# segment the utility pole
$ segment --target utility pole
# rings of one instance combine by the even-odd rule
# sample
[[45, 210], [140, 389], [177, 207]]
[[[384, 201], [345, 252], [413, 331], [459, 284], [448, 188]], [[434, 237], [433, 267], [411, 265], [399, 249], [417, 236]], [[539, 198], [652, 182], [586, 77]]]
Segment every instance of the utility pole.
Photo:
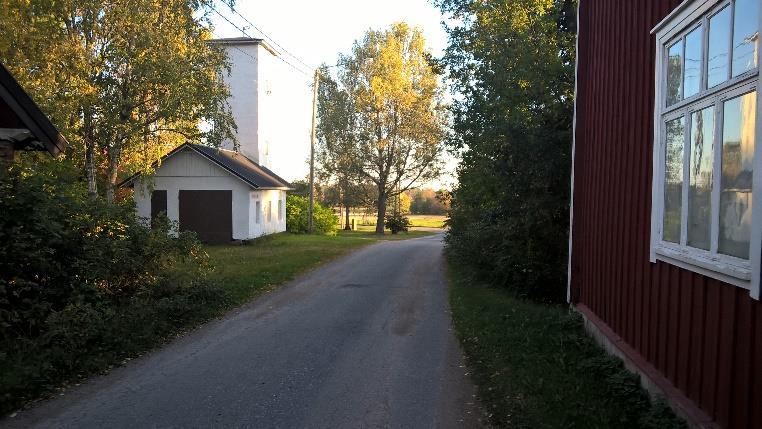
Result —
[[314, 156], [316, 132], [317, 108], [317, 100], [319, 80], [319, 72], [317, 68], [314, 73], [313, 94], [312, 119], [311, 134], [310, 161], [309, 186], [308, 224], [308, 232], [313, 233], [313, 220], [314, 198]]

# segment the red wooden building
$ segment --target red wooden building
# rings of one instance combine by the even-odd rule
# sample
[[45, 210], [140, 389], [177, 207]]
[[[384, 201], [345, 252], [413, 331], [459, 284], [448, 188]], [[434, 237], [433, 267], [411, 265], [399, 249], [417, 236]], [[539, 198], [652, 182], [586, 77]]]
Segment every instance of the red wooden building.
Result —
[[666, 395], [673, 406], [695, 427], [762, 428], [762, 305], [760, 301], [760, 259], [762, 255], [762, 197], [751, 197], [762, 192], [762, 147], [755, 147], [762, 130], [759, 75], [759, 37], [761, 0], [580, 0], [574, 154], [569, 273], [569, 301], [586, 317], [590, 330], [613, 352], [621, 356], [651, 390]]

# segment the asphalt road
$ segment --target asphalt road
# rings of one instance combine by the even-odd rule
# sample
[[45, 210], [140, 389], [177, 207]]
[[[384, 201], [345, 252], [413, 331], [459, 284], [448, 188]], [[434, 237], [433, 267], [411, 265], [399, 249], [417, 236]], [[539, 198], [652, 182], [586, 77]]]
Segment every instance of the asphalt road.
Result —
[[474, 391], [463, 366], [461, 352], [451, 328], [442, 258], [441, 235], [410, 240], [378, 243], [330, 263], [239, 310], [105, 376], [95, 378], [57, 398], [0, 422], [0, 426], [24, 428], [35, 427], [117, 428], [155, 427], [358, 428], [384, 427], [409, 428], [478, 427], [481, 414], [475, 404]]

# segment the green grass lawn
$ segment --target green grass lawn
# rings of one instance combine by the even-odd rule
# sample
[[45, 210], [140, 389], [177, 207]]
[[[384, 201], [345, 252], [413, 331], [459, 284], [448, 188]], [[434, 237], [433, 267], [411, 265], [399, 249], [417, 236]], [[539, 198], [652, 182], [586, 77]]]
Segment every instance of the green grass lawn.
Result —
[[422, 237], [432, 233], [421, 231], [415, 231], [393, 235], [389, 233], [380, 236], [367, 231], [340, 231], [335, 236], [321, 235], [303, 235], [284, 233], [268, 236], [253, 240], [246, 245], [227, 245], [205, 246], [215, 268], [211, 275], [211, 280], [227, 291], [233, 304], [239, 305], [264, 292], [271, 290], [276, 286], [294, 278], [299, 274], [360, 247], [380, 240], [399, 240]]
[[544, 305], [515, 298], [509, 291], [482, 286], [470, 281], [464, 271], [451, 266], [449, 272], [451, 283], [450, 298], [454, 323], [485, 410], [491, 415], [492, 423], [499, 427], [522, 428], [681, 428], [685, 426], [664, 403], [652, 404], [634, 375], [625, 370], [621, 361], [608, 355], [586, 334], [581, 317], [564, 306]]
[[[407, 216], [411, 222], [411, 226], [418, 227], [443, 228], [447, 216], [443, 215], [418, 215], [410, 214], [405, 216]], [[362, 231], [371, 231], [375, 229], [376, 220], [375, 216], [365, 216], [352, 214], [351, 218], [355, 220], [357, 230]]]
[[407, 215], [411, 222], [411, 226], [418, 227], [444, 228], [444, 223], [448, 216], [440, 215]]

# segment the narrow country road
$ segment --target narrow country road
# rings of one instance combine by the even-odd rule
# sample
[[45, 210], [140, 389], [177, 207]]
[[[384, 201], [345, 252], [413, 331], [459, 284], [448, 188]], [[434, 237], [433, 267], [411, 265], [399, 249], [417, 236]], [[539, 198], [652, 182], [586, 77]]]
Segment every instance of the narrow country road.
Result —
[[51, 401], [0, 422], [0, 426], [19, 427], [134, 428], [150, 427], [361, 428], [408, 428], [478, 427], [480, 417], [457, 343], [451, 328], [445, 275], [443, 271], [441, 234], [423, 238], [375, 244], [320, 268], [257, 301], [103, 377], [96, 378]]

